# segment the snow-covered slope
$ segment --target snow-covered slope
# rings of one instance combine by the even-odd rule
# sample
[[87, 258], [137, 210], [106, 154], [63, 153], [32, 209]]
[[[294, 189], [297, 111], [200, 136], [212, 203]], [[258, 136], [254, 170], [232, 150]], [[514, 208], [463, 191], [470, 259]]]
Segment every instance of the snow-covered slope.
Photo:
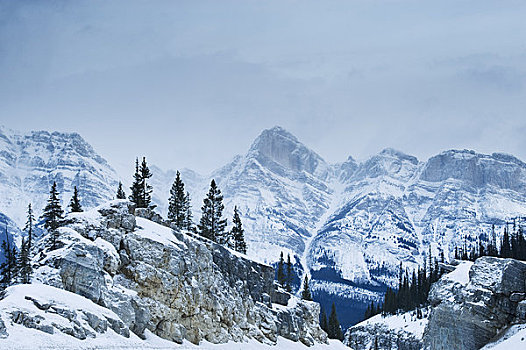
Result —
[[440, 279], [432, 285], [428, 300], [429, 306], [423, 309], [387, 316], [377, 315], [350, 328], [346, 333], [344, 343], [355, 349], [388, 349], [392, 350], [449, 349], [469, 350], [484, 349], [495, 349], [508, 350], [523, 349], [526, 344], [525, 340], [526, 304], [525, 296], [526, 288], [526, 263], [517, 260], [488, 257], [481, 257], [474, 262], [452, 260], [453, 265], [442, 265], [449, 273], [442, 275]]
[[[187, 341], [177, 344], [159, 337], [146, 330], [144, 340], [125, 328], [118, 329], [125, 324], [115, 313], [79, 295], [57, 288], [43, 284], [36, 283], [28, 285], [18, 285], [7, 288], [4, 298], [0, 302], [0, 348], [7, 350], [50, 349], [148, 349], [212, 349], [236, 350], [249, 349], [258, 350], [263, 349], [286, 350], [307, 349], [304, 344], [296, 342], [280, 337], [275, 345], [263, 344], [254, 340], [246, 340], [242, 342], [231, 342], [223, 344], [213, 344], [205, 341], [197, 346]], [[328, 349], [332, 350], [347, 349], [340, 341], [330, 341], [328, 345], [317, 343], [307, 348], [313, 350]]]
[[526, 348], [526, 324], [512, 325], [506, 332], [495, 341], [483, 347], [482, 350], [509, 350], [522, 349]]

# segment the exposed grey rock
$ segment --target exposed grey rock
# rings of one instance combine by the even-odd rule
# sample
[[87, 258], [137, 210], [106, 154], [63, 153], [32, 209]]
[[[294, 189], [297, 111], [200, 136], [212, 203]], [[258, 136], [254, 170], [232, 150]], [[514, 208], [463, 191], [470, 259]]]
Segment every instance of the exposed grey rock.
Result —
[[522, 322], [526, 322], [526, 300], [525, 300], [518, 302], [517, 307], [516, 314], [518, 319]]
[[512, 293], [510, 296], [510, 301], [515, 302], [519, 302], [525, 299], [526, 297], [526, 293]]
[[291, 298], [291, 294], [287, 292], [278, 285], [276, 283], [274, 286], [275, 290], [272, 296], [272, 302], [278, 304], [286, 306]]
[[73, 323], [72, 327], [67, 327], [54, 323], [51, 325], [63, 333], [69, 335], [78, 339], [83, 340], [87, 338], [87, 337], [94, 338], [95, 338], [95, 334], [92, 332], [83, 327], [77, 322]]
[[292, 312], [285, 312], [277, 311], [277, 318], [278, 320], [277, 325], [278, 329], [277, 330], [278, 334], [288, 339], [295, 341], [299, 341], [308, 346], [312, 346], [321, 339], [325, 339], [326, 337], [325, 333], [317, 326], [320, 309], [319, 304], [312, 302], [300, 300]]
[[53, 305], [50, 303], [42, 303], [35, 299], [29, 296], [25, 296], [25, 299], [28, 300], [32, 301], [33, 303], [38, 309], [46, 311]]
[[95, 302], [99, 302], [101, 298], [103, 286], [105, 286], [103, 265], [104, 261], [104, 253], [101, 249], [94, 245], [90, 245], [78, 242], [73, 244], [66, 254], [60, 261], [60, 274], [64, 288], [69, 291], [79, 294]]
[[11, 318], [14, 323], [20, 324], [27, 328], [31, 328], [39, 330], [46, 333], [53, 334], [53, 327], [50, 325], [40, 323], [45, 319], [38, 315], [31, 316], [29, 313], [21, 311], [12, 311], [11, 314]]
[[4, 322], [0, 316], [0, 339], [2, 339], [7, 338], [9, 334], [8, 333]]
[[494, 294], [503, 294], [509, 296], [515, 292], [526, 292], [526, 264], [514, 259], [502, 259], [491, 257], [484, 257], [477, 260], [469, 272], [470, 284], [490, 289]]
[[106, 316], [106, 320], [107, 320], [110, 327], [110, 328], [118, 334], [123, 336], [127, 338], [130, 336], [129, 330], [123, 322], [119, 320], [107, 317]]
[[522, 311], [517, 306], [518, 296], [524, 294], [526, 275], [526, 264], [516, 260], [484, 257], [476, 260], [469, 272], [469, 283], [465, 286], [443, 278], [432, 286], [429, 299], [434, 307], [431, 313], [424, 337], [426, 347], [433, 350], [446, 349], [473, 350], [481, 348], [517, 318], [521, 317]]
[[84, 317], [83, 318], [87, 321], [89, 325], [95, 332], [100, 333], [105, 333], [107, 330], [108, 326], [108, 322], [106, 319], [102, 319], [96, 315], [92, 313], [85, 311], [83, 313]]
[[360, 349], [373, 349], [375, 340], [377, 340], [379, 349], [400, 350], [421, 350], [423, 346], [422, 340], [417, 338], [412, 334], [403, 330], [397, 330], [389, 329], [385, 324], [375, 324], [373, 325], [352, 327], [345, 335], [344, 344], [357, 350]]
[[77, 316], [77, 314], [74, 310], [70, 310], [55, 306], [51, 306], [48, 311], [48, 312], [53, 313], [55, 313], [65, 318], [71, 322], [75, 320]]

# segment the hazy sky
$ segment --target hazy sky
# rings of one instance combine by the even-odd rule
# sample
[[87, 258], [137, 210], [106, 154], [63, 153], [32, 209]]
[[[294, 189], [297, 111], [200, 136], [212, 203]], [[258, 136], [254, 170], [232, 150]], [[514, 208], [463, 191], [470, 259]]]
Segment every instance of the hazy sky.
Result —
[[424, 159], [448, 148], [469, 148], [484, 152], [504, 151], [526, 159], [526, 1], [447, 0], [275, 1], [18, 1], [0, 0], [0, 124], [19, 130], [42, 129], [79, 132], [118, 169], [129, 166], [136, 155], [144, 155], [163, 168], [191, 168], [204, 173], [222, 165], [237, 153], [244, 153], [261, 130], [278, 124], [284, 127], [330, 162], [344, 161], [349, 155], [361, 159], [391, 146]]

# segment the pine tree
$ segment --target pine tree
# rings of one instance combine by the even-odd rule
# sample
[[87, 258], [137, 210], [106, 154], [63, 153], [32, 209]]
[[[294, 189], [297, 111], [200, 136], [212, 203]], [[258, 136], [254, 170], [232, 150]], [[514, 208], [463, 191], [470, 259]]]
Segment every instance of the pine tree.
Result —
[[242, 223], [236, 205], [234, 209], [233, 222], [233, 227], [230, 234], [231, 239], [232, 243], [232, 248], [241, 253], [246, 254], [247, 248], [246, 243], [244, 239], [244, 231], [242, 227]]
[[122, 183], [120, 181], [119, 183], [116, 196], [117, 199], [126, 199], [126, 195], [123, 189]]
[[282, 286], [284, 286], [285, 282], [284, 265], [283, 252], [280, 253], [280, 258], [278, 263], [277, 274], [277, 279], [278, 283]]
[[368, 319], [368, 318], [372, 317], [372, 312], [371, 307], [372, 303], [371, 301], [371, 305], [368, 305], [365, 312], [364, 316], [364, 320]]
[[222, 195], [214, 180], [212, 180], [209, 191], [206, 198], [203, 200], [202, 215], [199, 226], [200, 235], [220, 244], [225, 244], [225, 234], [224, 230], [228, 221], [222, 218], [222, 212], [224, 208]]
[[320, 328], [326, 332], [327, 334], [328, 330], [328, 323], [327, 316], [323, 307], [321, 307], [320, 320]]
[[495, 226], [496, 225], [492, 224], [491, 239], [488, 249], [488, 255], [491, 256], [497, 256], [498, 254], [497, 247], [496, 234], [495, 230]]
[[0, 266], [0, 272], [1, 276], [0, 285], [3, 290], [14, 282], [15, 276], [16, 256], [12, 256], [14, 252], [16, 254], [16, 250], [11, 247], [9, 240], [9, 236], [6, 222], [4, 239], [2, 242], [1, 246], [5, 259], [5, 260]]
[[18, 259], [17, 264], [21, 283], [26, 284], [30, 283], [31, 279], [32, 270], [30, 253], [28, 241], [23, 238], [21, 248]]
[[332, 304], [331, 312], [328, 321], [328, 337], [332, 339], [337, 339], [342, 340], [343, 336], [340, 324], [337, 317], [336, 310], [334, 302]]
[[141, 191], [141, 197], [142, 195], [141, 201], [144, 208], [155, 208], [151, 204], [151, 194], [153, 190], [151, 185], [148, 184], [148, 179], [152, 177], [152, 174], [149, 169], [147, 165], [146, 159], [144, 156], [140, 168], [140, 174], [142, 181], [142, 185], [143, 187]]
[[78, 195], [78, 191], [76, 186], [74, 186], [74, 193], [69, 205], [70, 207], [70, 211], [73, 212], [83, 212], [82, 205], [81, 207], [80, 201]]
[[35, 220], [32, 209], [32, 206], [30, 202], [28, 206], [27, 216], [27, 220], [24, 229], [24, 231], [26, 231], [28, 235], [28, 243], [27, 241], [28, 247], [28, 251], [31, 252], [32, 247], [32, 243], [33, 223]]
[[131, 193], [129, 197], [129, 200], [135, 204], [136, 208], [144, 208], [144, 205], [142, 199], [143, 182], [140, 171], [139, 170], [139, 165], [138, 158], [136, 158], [134, 178], [133, 182], [131, 188], [130, 186]]
[[187, 201], [184, 188], [184, 184], [180, 177], [180, 173], [181, 172], [177, 171], [175, 180], [170, 190], [170, 197], [168, 201], [169, 205], [168, 210], [168, 219], [180, 230], [185, 228], [186, 222], [187, 209], [186, 207]]
[[518, 253], [517, 255], [519, 260], [526, 260], [526, 240], [524, 236], [524, 232], [522, 227], [523, 226], [519, 225], [517, 233], [517, 239]]
[[185, 212], [186, 212], [184, 224], [184, 229], [188, 230], [189, 231], [194, 231], [194, 226], [192, 218], [193, 218], [191, 207], [191, 198], [189, 192], [186, 192], [185, 201]]
[[60, 204], [58, 197], [59, 194], [56, 188], [56, 183], [54, 182], [51, 188], [50, 193], [50, 197], [41, 217], [44, 221], [44, 226], [50, 234], [49, 241], [50, 249], [52, 250], [57, 249], [57, 245], [59, 237], [58, 228], [62, 225], [63, 219], [63, 211]]
[[505, 227], [503, 237], [501, 244], [500, 255], [503, 258], [510, 258], [512, 254], [511, 255], [511, 250], [510, 239], [507, 227]]
[[307, 274], [304, 279], [302, 294], [301, 295], [302, 299], [310, 301], [312, 301], [312, 298], [309, 286], [309, 280]]
[[286, 270], [286, 275], [285, 282], [286, 286], [285, 287], [288, 292], [291, 292], [292, 290], [292, 284], [293, 274], [292, 265], [290, 257], [290, 254], [287, 255]]
[[375, 337], [373, 348], [375, 350], [379, 350], [378, 339], [378, 337]]

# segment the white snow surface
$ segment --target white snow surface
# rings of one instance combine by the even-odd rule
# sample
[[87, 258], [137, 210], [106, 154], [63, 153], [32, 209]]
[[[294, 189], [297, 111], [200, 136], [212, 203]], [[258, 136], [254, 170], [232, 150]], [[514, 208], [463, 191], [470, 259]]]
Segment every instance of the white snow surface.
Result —
[[[409, 312], [392, 315], [384, 316], [380, 314], [374, 316], [352, 327], [366, 326], [375, 324], [384, 325], [389, 329], [394, 331], [401, 330], [411, 333], [418, 339], [422, 339], [425, 328], [428, 322], [428, 318], [425, 317], [418, 319], [414, 310]], [[423, 312], [424, 316], [427, 316], [428, 310], [424, 308]]]
[[442, 278], [454, 282], [459, 283], [465, 286], [469, 283], [469, 272], [473, 264], [473, 262], [467, 261], [462, 261], [455, 269], [455, 270], [449, 273], [444, 275]]
[[504, 334], [497, 340], [484, 346], [481, 350], [513, 350], [526, 349], [526, 324], [522, 324], [518, 325], [514, 325], [504, 332]]
[[171, 246], [176, 248], [181, 249], [180, 245], [182, 242], [175, 238], [173, 234], [172, 229], [158, 224], [146, 219], [140, 217], [136, 217], [136, 222], [138, 229], [134, 232], [143, 237], [147, 238], [160, 243], [164, 245]]

